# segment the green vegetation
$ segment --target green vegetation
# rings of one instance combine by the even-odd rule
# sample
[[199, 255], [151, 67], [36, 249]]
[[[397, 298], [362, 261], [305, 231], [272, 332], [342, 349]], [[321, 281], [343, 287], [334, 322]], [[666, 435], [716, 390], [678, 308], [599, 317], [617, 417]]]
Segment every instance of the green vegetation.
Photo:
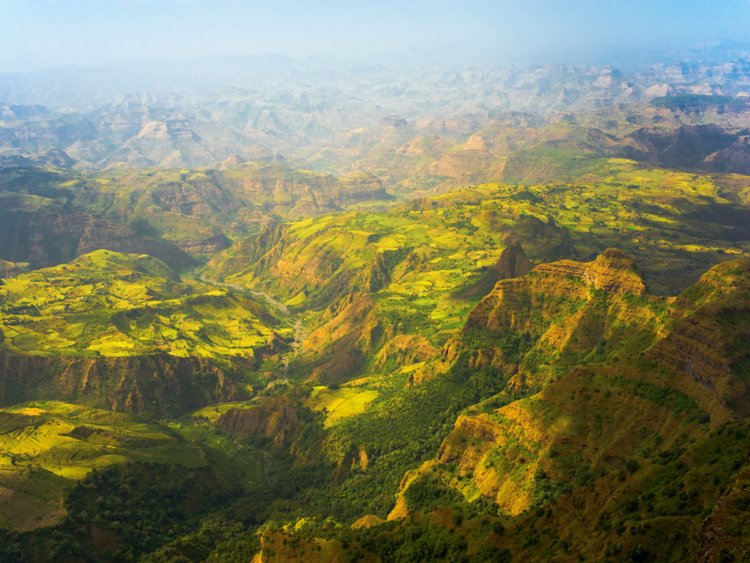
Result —
[[356, 388], [346, 387], [335, 389], [329, 389], [324, 386], [316, 386], [308, 402], [308, 406], [314, 411], [324, 411], [326, 418], [325, 426], [330, 426], [340, 419], [364, 413], [369, 403], [377, 397], [377, 391], [371, 390], [360, 390]]
[[64, 524], [53, 529], [51, 533], [40, 531], [27, 534], [4, 534], [0, 555], [4, 559], [26, 560], [33, 559], [63, 559], [84, 557], [92, 551], [109, 560], [133, 560], [194, 529], [203, 515], [220, 506], [234, 492], [217, 474], [206, 468], [188, 469], [176, 465], [146, 464], [139, 463], [115, 467], [93, 473], [73, 488], [64, 502], [69, 517]]
[[113, 413], [97, 409], [64, 403], [47, 401], [16, 406], [0, 410], [3, 417], [3, 432], [0, 438], [0, 466], [5, 471], [20, 471], [24, 468], [43, 470], [68, 479], [81, 479], [94, 469], [128, 461], [144, 460], [177, 463], [188, 466], [203, 465], [203, 454], [198, 447], [182, 443], [174, 433], [162, 425], [147, 422], [122, 413]]
[[248, 298], [232, 294], [225, 290], [180, 282], [164, 264], [149, 256], [134, 256], [99, 250], [62, 265], [35, 271], [6, 280], [0, 287], [0, 329], [3, 335], [3, 346], [10, 351], [30, 355], [97, 356], [113, 357], [163, 353], [178, 357], [237, 357], [253, 358], [255, 350], [271, 346], [279, 335], [271, 326], [277, 323], [261, 306]]
[[183, 440], [173, 431], [162, 425], [135, 418], [129, 415], [52, 401], [25, 404], [0, 410], [0, 487], [9, 494], [9, 502], [4, 503], [0, 515], [2, 527], [23, 530], [52, 524], [63, 517], [63, 496], [71, 487], [73, 481], [83, 479], [93, 471], [122, 463], [136, 461], [149, 461], [193, 467], [206, 465], [205, 456], [201, 448]]
[[[9, 173], [1, 190], [14, 206], [51, 214], [74, 208], [125, 226], [138, 240], [182, 245], [211, 262], [190, 273], [147, 255], [98, 250], [41, 270], [3, 261], [0, 276], [0, 399], [0, 560], [248, 560], [259, 552], [271, 559], [382, 560], [685, 559], [702, 549], [705, 527], [716, 523], [716, 546], [740, 559], [746, 551], [748, 370], [748, 261], [734, 258], [750, 253], [748, 178], [663, 170], [575, 147], [587, 140], [580, 129], [559, 125], [571, 144], [525, 144], [505, 161], [504, 183], [487, 183], [386, 205], [357, 203], [354, 189], [380, 193], [379, 181], [363, 173], [337, 179], [322, 173], [251, 164], [225, 170], [113, 170], [81, 177], [41, 171], [33, 187], [21, 171]], [[192, 245], [227, 233], [242, 239], [218, 254], [229, 241]], [[461, 146], [442, 147], [454, 160], [460, 161]], [[60, 258], [77, 252], [60, 246]]]
[[23, 531], [72, 519], [67, 493], [79, 482], [110, 468], [135, 463], [159, 464], [165, 467], [179, 467], [187, 469], [209, 468], [236, 485], [250, 489], [267, 486], [262, 457], [256, 450], [237, 442], [196, 418], [175, 420], [168, 423], [153, 422], [142, 417], [54, 401], [26, 403], [0, 410], [0, 488], [9, 499], [0, 510], [0, 527]]

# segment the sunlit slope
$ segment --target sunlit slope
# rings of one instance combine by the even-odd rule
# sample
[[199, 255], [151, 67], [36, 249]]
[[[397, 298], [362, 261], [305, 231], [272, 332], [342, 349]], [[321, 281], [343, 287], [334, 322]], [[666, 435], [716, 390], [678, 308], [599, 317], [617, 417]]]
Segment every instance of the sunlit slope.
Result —
[[[121, 410], [174, 409], [183, 395], [187, 404], [196, 407], [214, 397], [230, 399], [244, 397], [254, 364], [284, 347], [277, 320], [255, 301], [223, 290], [182, 282], [161, 262], [146, 255], [125, 255], [102, 250], [82, 256], [70, 263], [5, 279], [0, 287], [0, 325], [4, 363], [2, 394], [5, 403], [40, 397], [89, 400]], [[155, 397], [162, 397], [171, 407], [159, 403]]]
[[5, 348], [21, 353], [49, 355], [124, 356], [163, 352], [173, 356], [221, 357], [228, 356], [253, 357], [253, 350], [271, 345], [278, 335], [268, 326], [274, 322], [261, 306], [247, 299], [229, 294], [226, 290], [188, 285], [180, 282], [164, 264], [148, 256], [125, 255], [102, 250], [85, 255], [68, 264], [32, 272], [6, 280], [0, 288], [2, 299], [2, 327]]
[[[508, 390], [464, 412], [441, 446], [436, 460], [426, 463], [402, 482], [403, 493], [390, 517], [399, 519], [409, 514], [409, 488], [432, 478], [460, 492], [468, 502], [489, 498], [502, 514], [521, 518], [513, 521], [520, 531], [507, 544], [529, 557], [548, 557], [568, 544], [596, 559], [615, 547], [625, 553], [639, 545], [658, 557], [684, 557], [718, 540], [706, 531], [705, 517], [712, 514], [723, 491], [740, 479], [746, 464], [750, 319], [750, 260], [733, 260], [715, 267], [675, 300], [648, 296], [631, 263], [611, 251], [585, 267], [566, 261], [539, 267], [523, 278], [500, 282], [473, 312], [461, 337], [442, 358], [475, 369], [486, 367], [513, 375], [507, 388], [539, 393], [510, 403]], [[549, 511], [543, 525], [553, 533], [543, 534], [535, 544], [522, 543], [522, 535], [537, 527], [532, 510]], [[660, 544], [656, 538], [679, 531], [684, 542]], [[735, 548], [739, 542], [724, 539], [726, 547]]]

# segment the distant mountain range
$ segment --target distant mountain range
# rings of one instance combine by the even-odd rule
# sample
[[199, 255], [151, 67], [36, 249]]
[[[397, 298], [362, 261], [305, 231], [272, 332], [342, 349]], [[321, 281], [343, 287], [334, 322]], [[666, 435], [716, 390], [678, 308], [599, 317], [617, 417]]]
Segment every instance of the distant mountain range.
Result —
[[[704, 102], [659, 106], [682, 114], [675, 116], [666, 111], [658, 125], [665, 126], [671, 121], [717, 122], [717, 112], [750, 97], [750, 61], [738, 59], [728, 63], [700, 63], [660, 64], [626, 72], [611, 68], [555, 66], [508, 67], [488, 65], [453, 69], [426, 67], [415, 72], [378, 66], [351, 66], [337, 70], [314, 61], [307, 63], [280, 58], [220, 62], [199, 89], [191, 87], [188, 70], [163, 68], [165, 82], [179, 89], [166, 77], [184, 72], [183, 90], [165, 91], [154, 71], [130, 82], [125, 78], [139, 75], [133, 67], [124, 71], [72, 69], [40, 74], [0, 75], [0, 126], [0, 155], [23, 155], [61, 149], [81, 166], [101, 168], [113, 165], [179, 167], [216, 166], [229, 157], [251, 160], [280, 158], [309, 162], [318, 168], [363, 166], [372, 171], [422, 137], [434, 138], [430, 145], [443, 152], [482, 130], [515, 121], [515, 128], [539, 128], [571, 115], [588, 114], [618, 105], [626, 107], [674, 96], [710, 96]], [[748, 127], [719, 117], [720, 125]], [[487, 160], [480, 153], [469, 160]]]

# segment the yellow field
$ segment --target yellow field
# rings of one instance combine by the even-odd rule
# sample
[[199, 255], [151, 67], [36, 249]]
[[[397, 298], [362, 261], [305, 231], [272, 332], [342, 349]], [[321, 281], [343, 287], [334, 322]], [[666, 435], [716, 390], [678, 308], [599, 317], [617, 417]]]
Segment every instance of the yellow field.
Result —
[[362, 390], [350, 387], [345, 387], [337, 389], [330, 389], [325, 386], [316, 386], [306, 406], [313, 410], [326, 412], [325, 426], [329, 427], [339, 420], [351, 416], [363, 413], [367, 407], [377, 396], [379, 392], [372, 390]]

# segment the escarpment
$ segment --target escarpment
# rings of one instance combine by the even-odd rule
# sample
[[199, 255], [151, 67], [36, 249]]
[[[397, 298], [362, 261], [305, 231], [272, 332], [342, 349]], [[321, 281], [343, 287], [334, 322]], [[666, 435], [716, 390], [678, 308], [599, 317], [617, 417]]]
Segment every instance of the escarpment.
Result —
[[490, 292], [498, 281], [522, 276], [528, 273], [531, 269], [532, 265], [525, 253], [521, 244], [516, 237], [512, 236], [507, 239], [507, 245], [501, 253], [496, 263], [485, 272], [480, 279], [469, 287], [463, 290], [460, 295], [466, 298], [474, 298], [483, 296]]
[[42, 267], [61, 263], [95, 250], [102, 249], [126, 253], [149, 254], [173, 266], [182, 267], [193, 264], [193, 260], [184, 250], [173, 244], [159, 239], [140, 236], [131, 228], [113, 221], [98, 218], [84, 211], [18, 208], [10, 207], [0, 211], [0, 255], [7, 260], [28, 262], [34, 267]]
[[[631, 261], [620, 252], [608, 251], [591, 263], [561, 262], [539, 266], [523, 278], [501, 281], [472, 313], [460, 340], [452, 341], [442, 360], [455, 366], [469, 358], [469, 371], [483, 367], [506, 371], [509, 354], [507, 335], [522, 330], [535, 335], [531, 342], [513, 348], [517, 376], [529, 377], [546, 362], [555, 378], [515, 387], [464, 411], [442, 443], [436, 456], [405, 476], [391, 519], [409, 516], [408, 490], [420, 479], [434, 479], [461, 493], [467, 500], [490, 499], [502, 513], [518, 517], [536, 507], [572, 505], [589, 527], [631, 496], [633, 487], [654, 486], [649, 479], [666, 472], [667, 459], [686, 451], [676, 468], [687, 476], [703, 448], [710, 449], [715, 438], [706, 434], [708, 424], [717, 430], [747, 416], [747, 367], [750, 356], [750, 260], [733, 260], [716, 266], [676, 299], [647, 296]], [[567, 354], [554, 346], [540, 346], [541, 341], [569, 347], [580, 329], [595, 330], [597, 345], [586, 353]], [[719, 515], [703, 523], [703, 543], [706, 547], [726, 533], [718, 529]], [[580, 312], [594, 305], [598, 322], [593, 322]], [[706, 501], [706, 511], [719, 499], [720, 487]], [[733, 472], [724, 472], [714, 480], [729, 479]], [[691, 521], [697, 537], [700, 521]], [[650, 436], [653, 444], [643, 447], [643, 440]], [[649, 467], [649, 472], [639, 473], [638, 467]], [[707, 463], [721, 464], [718, 457]], [[485, 330], [485, 339], [475, 332]], [[736, 462], [733, 471], [743, 466]]]
[[325, 384], [340, 383], [356, 374], [362, 367], [367, 355], [375, 350], [386, 336], [385, 328], [377, 316], [373, 299], [366, 295], [351, 296], [351, 301], [337, 313], [331, 313], [329, 320], [309, 335], [302, 344], [302, 354], [300, 360], [310, 371], [309, 379], [319, 381]]
[[523, 277], [499, 281], [494, 288], [471, 312], [462, 333], [461, 340], [471, 349], [469, 362], [472, 367], [492, 366], [508, 374], [544, 371], [544, 367], [563, 358], [568, 362], [579, 361], [593, 352], [603, 353], [621, 349], [626, 350], [655, 339], [656, 319], [653, 299], [645, 294], [645, 285], [632, 260], [620, 251], [612, 249], [604, 252], [593, 261], [586, 263], [565, 260], [537, 266]]
[[[181, 415], [211, 403], [247, 399], [249, 394], [232, 380], [232, 369], [223, 368], [204, 358], [189, 357], [183, 358], [160, 354], [143, 356], [95, 358], [75, 357], [27, 356], [0, 350], [0, 402], [5, 406], [32, 400], [60, 400], [82, 403], [111, 410], [156, 415]], [[240, 361], [233, 366], [234, 370], [248, 369], [248, 365]]]
[[710, 394], [721, 398], [721, 402], [744, 417], [750, 415], [750, 401], [748, 397], [750, 366], [750, 258], [726, 262], [712, 268], [693, 286], [676, 299], [671, 309], [674, 320], [667, 334], [649, 352], [649, 356], [675, 372], [687, 375]]
[[592, 262], [584, 263], [567, 260], [537, 266], [526, 276], [520, 278], [500, 281], [471, 313], [468, 319], [466, 329], [481, 328], [496, 333], [509, 329], [538, 333], [566, 309], [573, 313], [586, 303], [595, 299], [594, 290], [600, 290], [606, 294], [617, 296], [629, 293], [638, 297], [645, 293], [645, 284], [634, 269], [633, 261], [619, 251], [608, 250]]

